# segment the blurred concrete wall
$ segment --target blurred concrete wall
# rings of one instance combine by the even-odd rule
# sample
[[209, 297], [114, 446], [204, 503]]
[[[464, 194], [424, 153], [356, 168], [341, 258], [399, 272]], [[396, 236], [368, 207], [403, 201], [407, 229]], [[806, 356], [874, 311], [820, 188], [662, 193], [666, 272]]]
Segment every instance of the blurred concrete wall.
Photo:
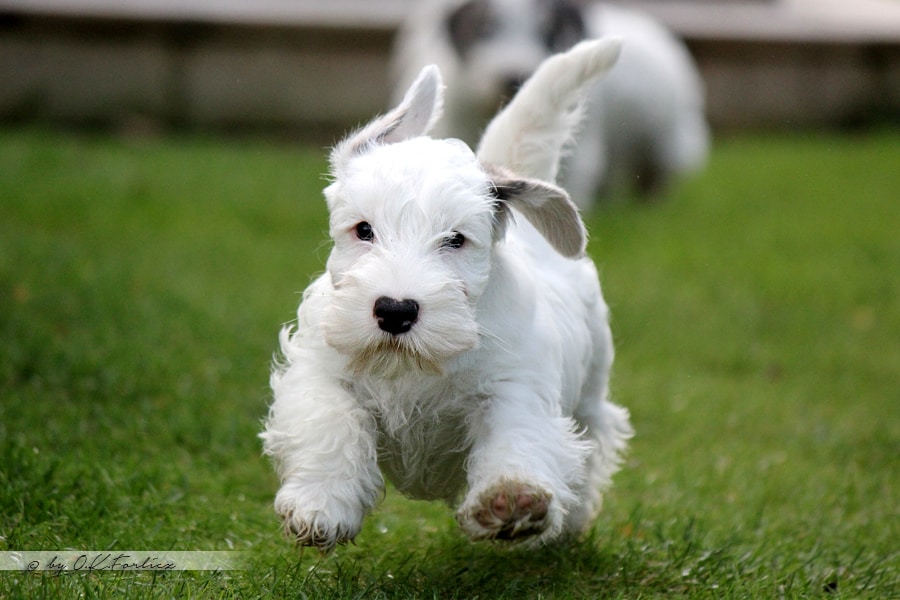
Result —
[[[119, 127], [179, 126], [222, 129], [266, 129], [321, 138], [334, 135], [384, 109], [388, 97], [387, 62], [394, 32], [410, 0], [218, 0], [0, 0], [0, 121], [38, 120]], [[881, 119], [900, 120], [900, 4], [892, 0], [777, 0], [745, 2], [730, 0], [644, 0], [627, 2], [654, 13], [685, 39], [698, 61], [707, 84], [710, 119], [717, 128], [818, 126]]]

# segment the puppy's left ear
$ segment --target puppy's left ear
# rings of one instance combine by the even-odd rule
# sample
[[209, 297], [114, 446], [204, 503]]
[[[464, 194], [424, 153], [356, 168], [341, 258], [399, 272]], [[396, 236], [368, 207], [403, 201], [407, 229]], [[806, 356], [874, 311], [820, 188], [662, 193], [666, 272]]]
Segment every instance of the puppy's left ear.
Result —
[[484, 169], [491, 179], [494, 196], [498, 199], [497, 219], [499, 231], [503, 231], [509, 218], [509, 208], [513, 208], [523, 215], [561, 255], [571, 258], [578, 258], [584, 255], [588, 236], [578, 210], [566, 191], [559, 187], [536, 179], [519, 177], [506, 169], [492, 165], [484, 165]]
[[433, 126], [440, 116], [443, 103], [443, 86], [439, 69], [434, 65], [429, 65], [422, 70], [407, 92], [402, 102], [388, 113], [375, 119], [343, 140], [335, 146], [331, 154], [331, 163], [335, 174], [351, 157], [365, 152], [374, 145], [395, 143], [426, 134]]

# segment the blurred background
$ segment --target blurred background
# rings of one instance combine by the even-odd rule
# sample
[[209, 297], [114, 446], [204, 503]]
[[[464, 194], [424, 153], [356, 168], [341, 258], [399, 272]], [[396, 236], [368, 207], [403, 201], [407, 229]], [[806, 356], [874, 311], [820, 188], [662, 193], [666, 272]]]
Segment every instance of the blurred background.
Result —
[[623, 5], [650, 12], [686, 41], [704, 80], [715, 144], [709, 168], [659, 203], [612, 202], [585, 216], [613, 319], [617, 352], [612, 396], [631, 411], [637, 435], [589, 546], [512, 561], [462, 542], [451, 510], [388, 496], [386, 508], [370, 518], [359, 542], [316, 571], [317, 553], [298, 556], [282, 538], [271, 504], [278, 484], [256, 438], [270, 398], [268, 375], [280, 325], [294, 317], [301, 290], [327, 259], [327, 213], [321, 194], [329, 144], [390, 104], [389, 64], [395, 33], [417, 0], [0, 0], [0, 550], [112, 549], [255, 550], [262, 566], [222, 578], [218, 573], [146, 578], [0, 576], [0, 599], [27, 597], [489, 597], [900, 598], [900, 476], [900, 379], [900, 211], [900, 0], [620, 0]]
[[[128, 131], [151, 132], [180, 128], [217, 131], [265, 131], [327, 141], [386, 107], [390, 91], [387, 70], [393, 35], [414, 0], [15, 0], [0, 0], [0, 120], [7, 123], [36, 121], [72, 125], [95, 125]], [[859, 125], [900, 120], [900, 4], [897, 0], [626, 0], [621, 3], [648, 11], [684, 39], [697, 61], [707, 87], [708, 116], [715, 132], [739, 129]]]

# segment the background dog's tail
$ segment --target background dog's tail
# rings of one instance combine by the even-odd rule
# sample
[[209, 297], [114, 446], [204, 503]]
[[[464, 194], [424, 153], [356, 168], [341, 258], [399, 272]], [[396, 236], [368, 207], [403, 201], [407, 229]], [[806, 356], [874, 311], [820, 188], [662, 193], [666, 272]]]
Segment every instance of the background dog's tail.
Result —
[[612, 67], [619, 55], [622, 40], [613, 36], [600, 39], [581, 42], [567, 52], [552, 56], [545, 60], [523, 85], [513, 99], [489, 124], [482, 137], [477, 152], [478, 158], [483, 162], [507, 167], [520, 175], [550, 182], [555, 181], [563, 149], [573, 136], [581, 117], [581, 106], [585, 88]]

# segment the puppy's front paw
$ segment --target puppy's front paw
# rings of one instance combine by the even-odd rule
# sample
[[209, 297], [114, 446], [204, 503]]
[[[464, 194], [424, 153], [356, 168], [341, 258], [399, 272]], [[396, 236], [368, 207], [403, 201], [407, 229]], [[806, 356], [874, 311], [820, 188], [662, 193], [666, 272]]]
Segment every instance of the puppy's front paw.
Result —
[[320, 510], [311, 509], [302, 502], [302, 498], [292, 497], [286, 494], [278, 493], [275, 505], [276, 512], [282, 520], [285, 535], [299, 546], [312, 546], [324, 553], [330, 552], [337, 545], [352, 542], [360, 530], [364, 513], [361, 509], [354, 509], [333, 504], [326, 506]]
[[516, 541], [543, 534], [554, 528], [554, 522], [559, 520], [557, 513], [559, 509], [555, 504], [551, 493], [538, 486], [513, 480], [504, 480], [489, 487], [464, 503], [457, 513], [457, 519], [464, 532], [474, 540], [495, 539]]
[[359, 525], [349, 525], [342, 523], [330, 523], [319, 514], [301, 516], [294, 512], [286, 515], [282, 515], [284, 532], [289, 539], [293, 539], [298, 546], [312, 546], [324, 553], [330, 552], [336, 545], [340, 545], [353, 541], [359, 530]]

